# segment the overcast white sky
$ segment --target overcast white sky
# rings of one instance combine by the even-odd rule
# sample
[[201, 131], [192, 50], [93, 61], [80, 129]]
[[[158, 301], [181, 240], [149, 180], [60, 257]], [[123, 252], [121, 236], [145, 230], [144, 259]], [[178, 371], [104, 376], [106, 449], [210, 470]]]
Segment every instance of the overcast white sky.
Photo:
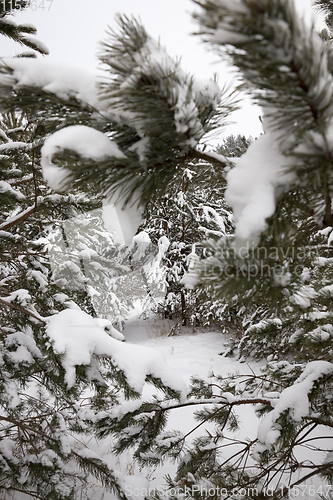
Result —
[[[105, 38], [105, 31], [108, 25], [115, 29], [115, 14], [119, 12], [140, 18], [149, 33], [156, 39], [160, 38], [162, 45], [166, 47], [169, 54], [173, 56], [181, 56], [184, 69], [195, 74], [200, 78], [206, 78], [215, 73], [219, 74], [219, 82], [221, 86], [231, 81], [233, 77], [225, 65], [206, 45], [201, 42], [199, 37], [190, 34], [198, 29], [190, 14], [197, 8], [191, 0], [99, 0], [95, 2], [91, 0], [32, 0], [31, 8], [15, 16], [17, 22], [29, 22], [35, 25], [38, 31], [38, 39], [47, 45], [50, 51], [50, 58], [72, 64], [93, 71], [97, 71], [98, 63], [97, 54], [99, 41]], [[260, 110], [245, 103], [244, 110], [237, 113], [232, 119], [238, 123], [224, 130], [223, 135], [240, 133], [255, 137], [261, 133], [261, 127], [258, 117]], [[20, 48], [9, 44], [1, 39], [1, 56], [12, 55], [15, 50], [19, 52]], [[301, 12], [309, 13], [311, 0], [295, 0]]]

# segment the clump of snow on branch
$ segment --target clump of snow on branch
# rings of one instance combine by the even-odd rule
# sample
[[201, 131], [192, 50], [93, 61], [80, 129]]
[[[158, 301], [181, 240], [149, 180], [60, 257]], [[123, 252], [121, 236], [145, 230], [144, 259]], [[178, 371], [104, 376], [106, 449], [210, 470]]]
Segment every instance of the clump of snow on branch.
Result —
[[293, 385], [282, 391], [278, 400], [272, 402], [274, 405], [274, 409], [264, 417], [260, 423], [258, 430], [258, 443], [254, 446], [253, 456], [256, 460], [260, 460], [260, 454], [274, 445], [280, 435], [281, 427], [278, 421], [281, 416], [284, 412], [289, 411], [291, 418], [296, 422], [300, 422], [305, 417], [309, 416], [311, 412], [311, 406], [309, 397], [315, 385], [319, 379], [327, 375], [333, 375], [333, 364], [329, 362], [320, 360], [321, 361], [313, 361], [308, 363], [303, 372]]
[[310, 307], [312, 299], [314, 299], [317, 295], [317, 293], [314, 288], [310, 285], [304, 285], [300, 287], [300, 289], [296, 291], [291, 295], [290, 300], [292, 303], [297, 304], [302, 308], [304, 309]]
[[309, 396], [316, 382], [325, 375], [329, 375], [333, 373], [333, 364], [323, 360], [309, 362], [303, 372], [293, 385], [284, 390], [281, 394], [277, 404], [273, 411], [273, 420], [276, 421], [284, 411], [290, 409], [294, 420], [297, 421], [301, 421], [303, 417], [308, 416], [310, 411], [310, 407]]
[[151, 375], [162, 380], [165, 385], [178, 392], [185, 398], [188, 389], [183, 379], [168, 366], [163, 355], [154, 349], [121, 342], [109, 336], [100, 325], [99, 321], [93, 318], [83, 311], [75, 309], [67, 309], [48, 318], [48, 323], [46, 331], [56, 353], [63, 355], [61, 361], [66, 373], [66, 381], [69, 388], [74, 386], [76, 374], [75, 367], [79, 365], [89, 365], [93, 355], [110, 357], [115, 365], [124, 372], [128, 383], [135, 391], [141, 393], [147, 376]]
[[47, 46], [44, 43], [37, 39], [33, 37], [28, 36], [24, 36], [23, 38], [22, 36], [22, 41], [28, 46], [36, 50], [45, 55], [49, 55], [49, 50]]
[[19, 191], [15, 189], [13, 189], [9, 183], [5, 181], [0, 181], [0, 193], [9, 193], [16, 197], [19, 200], [25, 199], [25, 196]]
[[135, 249], [132, 256], [133, 260], [139, 261], [143, 258], [145, 257], [147, 249], [152, 243], [148, 233], [144, 231], [142, 231], [133, 237], [131, 247], [127, 250], [131, 251], [134, 247]]
[[130, 244], [139, 227], [142, 222], [142, 217], [144, 209], [135, 202], [126, 204], [125, 201], [125, 197], [121, 192], [121, 188], [113, 190], [112, 194], [107, 196], [103, 203], [103, 218], [106, 228], [112, 235], [114, 242], [116, 243], [128, 245]]
[[66, 183], [70, 181], [71, 172], [67, 169], [59, 167], [53, 163], [53, 156], [58, 153], [66, 149], [74, 151], [83, 157], [89, 158], [97, 161], [107, 157], [125, 158], [123, 154], [115, 143], [110, 140], [107, 136], [95, 129], [81, 125], [76, 125], [65, 128], [58, 131], [52, 135], [46, 140], [42, 149], [42, 155], [41, 162], [43, 170], [43, 176], [53, 190], [59, 191], [63, 190]]
[[104, 103], [98, 100], [95, 77], [92, 73], [77, 67], [51, 61], [44, 59], [18, 58], [5, 58], [1, 60], [1, 65], [11, 69], [13, 74], [9, 75], [5, 73], [0, 75], [0, 82], [3, 78], [7, 82], [8, 78], [14, 80], [17, 90], [22, 86], [39, 87], [48, 92], [54, 93], [60, 98], [67, 100], [73, 97], [97, 109], [101, 109]]
[[275, 213], [277, 192], [294, 181], [295, 175], [287, 171], [288, 167], [288, 157], [281, 155], [273, 134], [268, 133], [261, 136], [250, 145], [246, 153], [236, 161], [236, 166], [227, 173], [228, 186], [226, 192], [226, 200], [233, 209], [236, 226], [235, 236], [237, 248], [257, 245], [262, 232], [267, 226], [266, 220]]

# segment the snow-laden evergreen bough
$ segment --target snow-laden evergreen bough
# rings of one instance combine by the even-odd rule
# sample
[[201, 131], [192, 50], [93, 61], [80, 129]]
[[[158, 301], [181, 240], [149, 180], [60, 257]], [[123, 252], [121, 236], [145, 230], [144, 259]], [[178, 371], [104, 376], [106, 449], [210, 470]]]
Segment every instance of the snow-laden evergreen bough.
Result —
[[[221, 101], [221, 90], [214, 80], [198, 81], [181, 69], [180, 62], [172, 60], [161, 46], [150, 37], [136, 20], [119, 17], [120, 34], [110, 31], [109, 40], [102, 44], [100, 57], [106, 69], [106, 77], [97, 82], [88, 74], [66, 67], [54, 67], [46, 60], [31, 61], [15, 59], [3, 61], [1, 83], [2, 107], [14, 105], [22, 106], [37, 105], [38, 112], [44, 114], [46, 108], [63, 109], [64, 128], [53, 135], [44, 145], [42, 159], [45, 178], [49, 180], [51, 187], [59, 190], [69, 186], [87, 186], [90, 182], [105, 195], [119, 190], [119, 196], [126, 205], [131, 199], [146, 204], [155, 185], [164, 190], [180, 162], [190, 159], [207, 157], [196, 146], [200, 140], [217, 126], [218, 118], [227, 116], [234, 108], [229, 93], [225, 92]], [[84, 140], [77, 141], [78, 129], [66, 127], [74, 117], [82, 114]], [[52, 175], [57, 164], [61, 167], [56, 178]], [[99, 148], [94, 146], [99, 139]], [[10, 94], [10, 104], [6, 101]]]
[[[190, 286], [204, 287], [216, 297], [225, 297], [243, 321], [244, 334], [237, 348], [241, 354], [268, 358], [264, 372], [206, 381], [194, 379], [188, 396], [178, 401], [185, 389], [162, 364], [153, 360], [141, 372], [140, 385], [135, 384], [128, 366], [118, 353], [126, 350], [109, 339], [103, 352], [101, 348], [102, 329], [95, 338], [85, 331], [81, 354], [74, 347], [83, 312], [69, 309], [47, 316], [28, 306], [25, 292], [6, 299], [32, 323], [34, 339], [42, 339], [29, 351], [40, 367], [40, 354], [52, 357], [56, 381], [48, 374], [44, 382], [55, 397], [79, 397], [80, 387], [94, 379], [97, 392], [83, 418], [78, 425], [77, 398], [66, 414], [65, 424], [56, 423], [59, 433], [95, 431], [99, 437], [116, 436], [118, 453], [134, 445], [138, 463], [156, 465], [169, 458], [179, 460], [177, 475], [168, 482], [175, 496], [191, 495], [199, 498], [223, 491], [230, 497], [241, 489], [245, 497], [262, 497], [267, 491], [276, 499], [297, 491], [308, 495], [325, 494], [333, 479], [332, 444], [332, 244], [332, 108], [333, 104], [332, 49], [329, 29], [321, 36], [298, 15], [291, 0], [208, 0], [197, 3], [201, 36], [239, 68], [244, 87], [263, 108], [265, 132], [235, 164], [216, 154], [202, 151], [201, 142], [234, 107], [225, 93], [222, 98], [215, 81], [200, 84], [181, 70], [179, 62], [172, 61], [136, 20], [119, 17], [119, 34], [111, 31], [100, 56], [109, 73], [96, 94], [93, 80], [85, 74], [78, 79], [69, 69], [52, 71], [45, 61], [4, 60], [0, 78], [0, 105], [3, 110], [18, 109], [31, 110], [52, 134], [42, 148], [43, 173], [56, 190], [94, 187], [105, 196], [118, 192], [120, 204], [147, 203], [152, 197], [164, 194], [171, 179], [185, 163], [197, 159], [213, 162], [228, 173], [226, 198], [233, 208], [236, 225], [235, 237], [211, 241], [206, 247], [211, 256], [192, 265], [187, 281]], [[39, 490], [47, 466], [66, 474], [65, 460], [74, 453], [71, 445], [47, 444], [57, 458], [38, 460], [39, 474], [18, 476], [18, 469], [27, 456], [14, 454], [28, 429], [8, 419], [8, 433], [14, 429], [16, 440], [5, 441], [3, 473], [9, 488]], [[165, 430], [167, 414], [185, 406], [197, 407], [198, 429], [210, 422], [216, 425], [191, 443], [192, 428], [186, 434]], [[237, 440], [238, 419], [237, 408], [243, 405], [253, 405], [261, 419], [256, 438]], [[116, 394], [123, 385], [126, 397], [137, 396], [146, 376], [168, 395], [117, 406]], [[13, 388], [12, 369], [4, 357], [10, 380], [3, 392], [10, 395], [4, 417], [23, 408]], [[121, 480], [103, 467], [103, 477], [122, 495]], [[96, 369], [98, 357], [103, 358], [102, 371], [110, 385], [104, 385]], [[332, 2], [316, 1], [318, 5], [332, 14]], [[32, 440], [28, 457], [42, 453]], [[38, 441], [45, 447], [46, 432], [42, 426]], [[58, 117], [57, 130], [49, 129], [50, 118]], [[68, 334], [57, 337], [57, 321]], [[89, 316], [83, 322], [91, 328], [98, 328]]]

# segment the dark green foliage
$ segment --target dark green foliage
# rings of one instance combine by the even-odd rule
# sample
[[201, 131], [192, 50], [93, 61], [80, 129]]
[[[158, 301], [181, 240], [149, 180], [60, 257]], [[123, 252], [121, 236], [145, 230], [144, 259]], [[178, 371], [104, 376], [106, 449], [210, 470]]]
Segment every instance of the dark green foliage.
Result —
[[[227, 115], [233, 109], [226, 96], [223, 104], [218, 104], [218, 95], [213, 95], [208, 85], [198, 91], [195, 79], [182, 71], [179, 61], [173, 61], [159, 44], [152, 40], [141, 25], [135, 20], [122, 16], [118, 16], [119, 32], [109, 30], [109, 39], [103, 43], [100, 58], [110, 75], [101, 86], [100, 97], [108, 102], [117, 122], [121, 119], [121, 126], [116, 124], [113, 135], [118, 145], [125, 151], [143, 151], [128, 159], [137, 165], [136, 170], [128, 165], [123, 180], [132, 189], [144, 189], [140, 199], [147, 204], [154, 186], [159, 186], [160, 192], [164, 192], [177, 170], [179, 163], [193, 159], [200, 154], [194, 149], [196, 144], [208, 132], [216, 127], [220, 118]], [[109, 179], [109, 185], [118, 184], [119, 178]], [[182, 115], [182, 107], [186, 104], [188, 111]], [[160, 53], [160, 60], [154, 55], [156, 51]], [[144, 137], [139, 131], [144, 128]]]
[[221, 144], [217, 146], [216, 150], [219, 154], [223, 155], [228, 158], [231, 157], [239, 157], [243, 155], [247, 150], [249, 146], [253, 140], [251, 136], [247, 138], [243, 135], [238, 134], [237, 136], [231, 135], [227, 136]]
[[[233, 46], [216, 43], [216, 49], [226, 51], [240, 70], [247, 83], [254, 86], [253, 95], [257, 102], [264, 106], [265, 116], [270, 129], [275, 132], [282, 153], [289, 156], [290, 170], [294, 171], [302, 187], [310, 185], [311, 199], [307, 200], [309, 210], [313, 210], [323, 223], [330, 224], [330, 195], [327, 188], [331, 183], [331, 151], [327, 137], [331, 118], [330, 107], [331, 97], [328, 87], [320, 85], [323, 78], [329, 79], [332, 72], [331, 46], [328, 42], [319, 39], [314, 29], [310, 29], [306, 41], [304, 39], [305, 24], [298, 18], [293, 2], [272, 2], [262, 0], [254, 2], [244, 2], [244, 8], [233, 12], [228, 20], [228, 29], [239, 35]], [[221, 20], [231, 12], [230, 8], [216, 5], [214, 1], [196, 2], [203, 7], [203, 15], [196, 16], [202, 24], [208, 41], [216, 30]], [[287, 199], [295, 187], [290, 184], [290, 190], [281, 196], [281, 204]], [[216, 9], [219, 13], [216, 17]]]
[[302, 247], [295, 240], [291, 246], [269, 247], [269, 239], [263, 241], [262, 246], [252, 250], [242, 259], [238, 258], [234, 248], [220, 243], [211, 244], [209, 248], [213, 255], [202, 262], [200, 274], [202, 284], [210, 287], [217, 298], [227, 298], [236, 310], [238, 318], [242, 320], [243, 337], [239, 346], [242, 353], [260, 358], [264, 355], [283, 356], [291, 352], [296, 359], [331, 359], [332, 353], [329, 337], [324, 341], [325, 334], [320, 327], [331, 322], [330, 303], [331, 298], [330, 285], [332, 281], [332, 248], [327, 242], [332, 229], [320, 230], [311, 218], [303, 228], [297, 228], [297, 234], [304, 242]]

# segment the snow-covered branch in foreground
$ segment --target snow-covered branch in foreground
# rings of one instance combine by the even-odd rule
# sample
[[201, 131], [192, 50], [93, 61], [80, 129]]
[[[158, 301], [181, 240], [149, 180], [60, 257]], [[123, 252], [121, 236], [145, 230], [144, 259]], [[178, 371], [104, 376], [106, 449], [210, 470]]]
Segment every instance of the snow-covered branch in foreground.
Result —
[[323, 377], [333, 374], [333, 364], [329, 362], [320, 360], [309, 362], [300, 377], [296, 380], [294, 384], [282, 391], [275, 405], [274, 409], [263, 418], [259, 426], [258, 433], [258, 442], [255, 446], [253, 454], [256, 459], [260, 461], [260, 454], [271, 447], [277, 441], [281, 434], [282, 429], [279, 420], [283, 413], [289, 411], [292, 420], [296, 422], [300, 422], [306, 417], [311, 415], [311, 406], [309, 397], [316, 383]]
[[81, 310], [68, 309], [48, 318], [47, 334], [51, 341], [55, 352], [63, 355], [61, 362], [66, 372], [66, 381], [69, 388], [74, 386], [76, 374], [75, 367], [79, 365], [89, 365], [93, 355], [110, 357], [115, 365], [124, 372], [130, 386], [136, 391], [141, 393], [148, 375], [160, 379], [164, 384], [180, 394], [184, 400], [187, 393], [187, 388], [183, 379], [168, 366], [163, 355], [154, 349], [121, 342], [109, 336], [100, 325], [98, 321]]
[[[156, 144], [156, 130], [163, 124], [165, 133], [170, 133], [170, 139], [175, 141], [182, 147], [194, 147], [209, 128], [208, 120], [217, 109], [221, 101], [222, 93], [216, 81], [195, 79], [181, 68], [180, 60], [173, 60], [159, 43], [149, 36], [143, 26], [134, 19], [118, 16], [118, 22], [120, 29], [119, 34], [113, 31], [109, 31], [109, 39], [102, 43], [101, 60], [110, 72], [113, 80], [108, 79], [101, 83], [101, 97], [109, 102], [112, 108], [130, 127], [135, 129], [141, 140], [136, 144], [140, 147], [142, 159], [156, 145], [149, 139], [153, 138]], [[154, 105], [147, 106], [145, 102], [149, 93]]]
[[108, 157], [125, 158], [124, 154], [120, 151], [116, 143], [111, 141], [107, 136], [95, 129], [81, 125], [75, 125], [59, 130], [46, 140], [42, 149], [42, 157], [41, 161], [44, 177], [52, 189], [59, 191], [65, 190], [66, 184], [70, 184], [71, 173], [68, 169], [60, 167], [53, 163], [53, 156], [66, 150], [74, 151], [82, 157], [91, 159], [97, 161]]
[[[293, 0], [258, 0], [251, 2], [247, 0], [195, 0], [203, 10], [195, 16], [207, 41], [217, 48], [229, 54], [251, 91], [251, 95], [263, 109], [268, 138], [261, 138], [252, 144], [235, 169], [230, 173], [227, 197], [235, 212], [237, 245], [257, 244], [261, 233], [266, 227], [266, 219], [275, 213], [276, 199], [278, 195], [289, 190], [291, 181], [296, 181], [317, 197], [321, 196], [322, 204], [321, 214], [324, 224], [332, 224], [330, 187], [327, 183], [326, 172], [331, 169], [332, 145], [333, 80], [332, 73], [332, 44], [318, 36], [313, 24], [300, 16]], [[294, 172], [294, 178], [287, 170]], [[313, 181], [316, 174], [319, 180]]]

